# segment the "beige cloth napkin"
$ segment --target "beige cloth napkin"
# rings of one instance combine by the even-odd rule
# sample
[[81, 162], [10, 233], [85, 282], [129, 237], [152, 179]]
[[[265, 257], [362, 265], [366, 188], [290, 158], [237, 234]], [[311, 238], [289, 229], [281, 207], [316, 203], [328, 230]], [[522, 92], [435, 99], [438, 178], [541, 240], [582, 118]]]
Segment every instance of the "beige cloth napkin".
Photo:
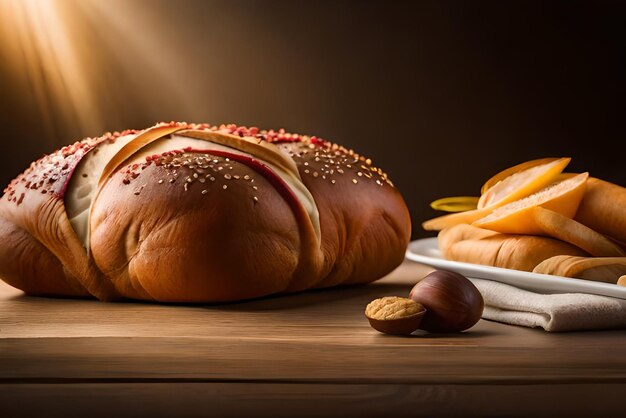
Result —
[[471, 279], [483, 296], [485, 303], [483, 318], [504, 323], [529, 327], [539, 327], [551, 332], [621, 328], [626, 328], [626, 300], [596, 295], [575, 293], [546, 295], [535, 293], [498, 282], [481, 279]]

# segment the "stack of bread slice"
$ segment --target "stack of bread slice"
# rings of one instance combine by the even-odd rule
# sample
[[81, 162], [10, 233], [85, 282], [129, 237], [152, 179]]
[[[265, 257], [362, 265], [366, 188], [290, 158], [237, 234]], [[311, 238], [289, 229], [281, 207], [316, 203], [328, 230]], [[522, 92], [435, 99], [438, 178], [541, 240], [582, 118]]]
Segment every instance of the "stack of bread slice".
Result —
[[505, 170], [488, 180], [482, 188], [480, 198], [473, 200], [466, 198], [446, 198], [446, 206], [467, 209], [467, 204], [477, 203], [475, 208], [434, 218], [423, 223], [424, 230], [439, 231], [439, 248], [446, 259], [513, 269], [620, 284], [626, 282], [626, 264], [626, 188], [592, 177], [587, 173], [562, 173], [571, 160], [567, 158], [547, 158], [527, 162]]

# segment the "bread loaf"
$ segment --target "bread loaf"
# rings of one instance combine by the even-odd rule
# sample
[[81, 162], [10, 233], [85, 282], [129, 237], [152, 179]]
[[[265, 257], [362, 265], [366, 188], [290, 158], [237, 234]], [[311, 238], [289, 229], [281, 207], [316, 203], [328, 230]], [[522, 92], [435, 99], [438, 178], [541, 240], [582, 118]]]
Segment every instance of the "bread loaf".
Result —
[[410, 234], [410, 218], [402, 196], [381, 169], [373, 166], [371, 160], [338, 145], [315, 137], [226, 125], [216, 126], [169, 123], [138, 131], [126, 131], [83, 140], [40, 159], [8, 186], [0, 202], [0, 278], [29, 294], [92, 297], [107, 301], [125, 298], [169, 302], [211, 302], [232, 301], [306, 289], [370, 282], [385, 275], [402, 262]]
[[533, 272], [538, 273], [577, 278], [608, 283], [616, 284], [620, 276], [626, 274], [626, 257], [582, 257], [559, 255], [545, 260], [535, 267]]
[[626, 245], [626, 188], [597, 178], [590, 177], [587, 182], [587, 190], [576, 214], [575, 219], [579, 222], [598, 232], [613, 238], [623, 245]]
[[540, 236], [504, 234], [465, 224], [461, 224], [443, 230], [439, 233], [438, 240], [439, 247], [444, 259], [525, 271], [531, 271], [543, 261], [558, 255], [583, 256], [589, 256], [586, 252], [573, 245], [551, 238]]

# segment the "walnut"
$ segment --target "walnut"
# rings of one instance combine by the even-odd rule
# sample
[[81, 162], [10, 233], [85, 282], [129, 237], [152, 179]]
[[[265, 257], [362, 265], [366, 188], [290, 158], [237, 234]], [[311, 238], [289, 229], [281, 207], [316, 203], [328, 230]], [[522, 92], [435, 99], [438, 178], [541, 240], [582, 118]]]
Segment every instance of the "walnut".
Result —
[[365, 315], [373, 328], [383, 333], [404, 335], [409, 334], [418, 329], [426, 310], [422, 305], [408, 298], [396, 297], [383, 297], [370, 302], [365, 309]]

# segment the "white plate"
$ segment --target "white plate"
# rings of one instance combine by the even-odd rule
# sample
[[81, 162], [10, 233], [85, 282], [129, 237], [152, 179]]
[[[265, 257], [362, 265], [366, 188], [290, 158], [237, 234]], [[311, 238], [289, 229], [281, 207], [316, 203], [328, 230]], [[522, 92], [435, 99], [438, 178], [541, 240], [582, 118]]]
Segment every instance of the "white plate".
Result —
[[443, 259], [440, 254], [437, 243], [437, 238], [427, 238], [414, 241], [410, 243], [406, 253], [406, 258], [438, 269], [443, 269], [457, 272], [471, 278], [478, 278], [496, 281], [512, 285], [516, 287], [544, 294], [563, 293], [586, 293], [626, 299], [626, 288], [618, 285], [593, 281], [555, 276], [481, 265], [447, 260]]

